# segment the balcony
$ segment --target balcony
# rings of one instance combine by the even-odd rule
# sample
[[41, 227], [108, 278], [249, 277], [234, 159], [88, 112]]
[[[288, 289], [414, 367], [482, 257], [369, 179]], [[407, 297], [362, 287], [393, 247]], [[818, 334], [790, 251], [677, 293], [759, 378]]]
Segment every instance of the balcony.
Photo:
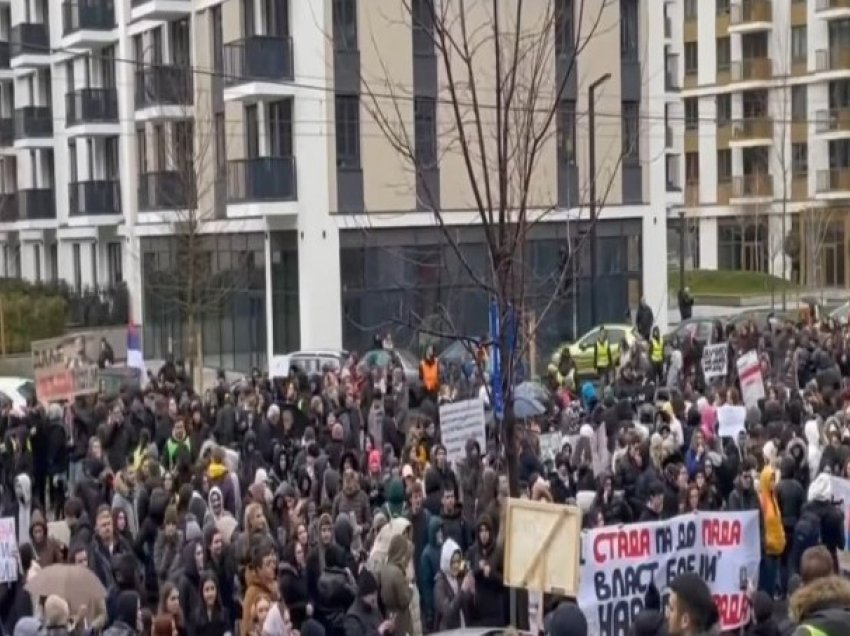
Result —
[[12, 27], [10, 37], [10, 68], [30, 68], [49, 65], [51, 53], [49, 32], [48, 25], [41, 23], [19, 23]]
[[770, 202], [773, 197], [773, 182], [772, 175], [759, 172], [747, 175], [733, 177], [732, 190], [730, 200], [730, 204], [755, 203]]
[[141, 212], [160, 211], [174, 211], [187, 210], [194, 202], [194, 196], [190, 196], [185, 185], [186, 180], [180, 172], [171, 170], [139, 174], [138, 207]]
[[816, 177], [816, 198], [821, 199], [837, 199], [850, 197], [850, 167], [841, 167], [828, 170], [818, 170]]
[[769, 0], [744, 0], [730, 6], [730, 14], [729, 33], [748, 33], [769, 30], [772, 28], [773, 19], [772, 12], [772, 2]]
[[92, 216], [115, 215], [121, 214], [120, 188], [118, 180], [97, 180], [93, 181], [73, 182], [69, 184], [69, 210], [70, 216]]
[[17, 193], [13, 192], [7, 193], [0, 193], [0, 223], [8, 223], [17, 221], [19, 217], [18, 208]]
[[765, 145], [770, 145], [773, 143], [774, 133], [773, 121], [771, 117], [757, 117], [740, 120], [734, 123], [732, 130], [732, 136], [730, 140], [730, 146], [735, 147], [749, 147]]
[[240, 40], [225, 44], [223, 61], [225, 90], [225, 100], [237, 100], [253, 101], [261, 99], [291, 96], [294, 88], [286, 84], [294, 79], [293, 42], [291, 37], [265, 36], [252, 36]]
[[817, 0], [815, 7], [815, 13], [816, 17], [828, 20], [838, 20], [850, 18], [850, 0]]
[[227, 196], [228, 204], [231, 208], [230, 212], [238, 216], [246, 215], [251, 216], [270, 212], [273, 210], [251, 209], [238, 210], [232, 207], [247, 204], [258, 204], [284, 202], [297, 200], [297, 187], [296, 164], [294, 157], [257, 157], [249, 159], [232, 160], [228, 162], [227, 173]]
[[52, 146], [53, 142], [52, 108], [45, 106], [26, 106], [15, 110], [14, 115], [14, 138], [16, 147], [35, 147]]
[[20, 189], [17, 194], [19, 220], [23, 221], [52, 220], [56, 218], [55, 201], [54, 192], [53, 188]]
[[755, 82], [770, 81], [773, 76], [773, 67], [771, 58], [751, 58], [730, 63], [731, 81], [736, 83], [741, 82]]
[[84, 88], [66, 94], [66, 128], [70, 136], [116, 135], [120, 133], [118, 114], [117, 90], [113, 88]]
[[191, 116], [191, 106], [193, 102], [193, 86], [191, 72], [189, 68], [170, 66], [152, 66], [137, 70], [135, 77], [135, 101], [136, 119], [184, 119]]
[[67, 0], [62, 4], [63, 46], [90, 47], [96, 47], [111, 43], [117, 39], [112, 33], [116, 25], [115, 19], [114, 0]]
[[850, 136], [850, 108], [845, 107], [843, 108], [817, 111], [815, 118], [816, 126], [816, 133], [826, 138], [833, 139], [844, 138]]
[[13, 76], [8, 72], [11, 70], [10, 63], [10, 43], [7, 41], [0, 41], [0, 78], [5, 76], [10, 78]]
[[0, 118], [0, 150], [5, 149], [12, 149], [14, 145], [14, 119], [10, 117]]
[[819, 73], [827, 73], [834, 72], [840, 76], [846, 76], [848, 71], [850, 71], [850, 46], [843, 46], [838, 45], [825, 49], [820, 49], [816, 51], [816, 65], [815, 70]]
[[135, 22], [143, 20], [172, 21], [191, 15], [192, 5], [192, 0], [131, 0], [130, 5], [130, 21]]

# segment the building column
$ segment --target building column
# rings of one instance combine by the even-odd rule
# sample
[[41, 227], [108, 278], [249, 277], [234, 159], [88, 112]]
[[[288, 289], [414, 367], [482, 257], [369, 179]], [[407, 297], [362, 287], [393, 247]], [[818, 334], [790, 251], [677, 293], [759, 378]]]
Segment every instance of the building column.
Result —
[[699, 259], [700, 269], [709, 270], [718, 270], [718, 221], [716, 217], [701, 217], [699, 220]]
[[663, 206], [650, 206], [649, 210], [642, 215], [642, 262], [643, 266], [642, 295], [653, 312], [656, 324], [662, 333], [667, 331], [668, 322], [667, 255], [666, 211]]
[[270, 367], [274, 352], [274, 322], [272, 260], [271, 239], [271, 232], [266, 231], [264, 235], [264, 258], [265, 264], [264, 268], [265, 278], [265, 310], [266, 332], [266, 346], [267, 366]]
[[342, 349], [342, 314], [340, 272], [339, 233], [329, 215], [323, 215], [328, 222], [320, 217], [316, 224], [306, 218], [311, 216], [309, 212], [299, 215], [299, 235], [298, 248], [300, 349]]

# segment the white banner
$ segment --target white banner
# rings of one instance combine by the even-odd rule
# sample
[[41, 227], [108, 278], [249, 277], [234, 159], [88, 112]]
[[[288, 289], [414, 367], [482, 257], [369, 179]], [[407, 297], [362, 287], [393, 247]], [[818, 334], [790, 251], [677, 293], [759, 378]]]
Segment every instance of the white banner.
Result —
[[717, 417], [718, 427], [717, 434], [722, 437], [732, 437], [737, 441], [739, 434], [745, 430], [746, 416], [746, 408], [742, 406], [737, 406], [730, 404], [726, 404], [717, 409]]
[[727, 343], [717, 343], [719, 344], [705, 345], [702, 357], [702, 367], [705, 381], [709, 382], [717, 377], [725, 377], [728, 373], [728, 347]]
[[738, 358], [736, 364], [741, 387], [742, 399], [747, 407], [757, 407], [759, 400], [765, 397], [765, 389], [758, 356], [756, 352], [751, 350]]
[[471, 438], [477, 440], [482, 454], [486, 452], [486, 429], [484, 409], [484, 404], [481, 399], [475, 398], [467, 400], [441, 405], [439, 409], [441, 440], [446, 448], [448, 461], [456, 464], [459, 461], [465, 459], [465, 450], [466, 442]]
[[588, 620], [588, 633], [610, 636], [627, 636], [633, 618], [644, 608], [644, 600], [649, 584], [653, 581], [661, 596], [662, 608], [666, 606], [670, 582], [683, 572], [690, 571], [698, 573], [709, 585], [718, 607], [721, 631], [736, 629], [748, 622], [750, 605], [746, 590], [741, 589], [742, 574], [756, 587], [760, 555], [759, 513], [755, 511], [741, 512], [704, 512], [680, 516], [659, 522], [603, 527], [583, 533], [578, 604]]

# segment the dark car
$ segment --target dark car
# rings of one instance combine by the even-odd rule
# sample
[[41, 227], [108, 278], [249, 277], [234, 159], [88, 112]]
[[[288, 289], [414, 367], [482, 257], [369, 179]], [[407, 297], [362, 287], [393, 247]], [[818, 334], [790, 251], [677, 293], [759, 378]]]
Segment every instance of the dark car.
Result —
[[423, 389], [419, 373], [419, 361], [413, 353], [406, 349], [373, 349], [363, 354], [358, 365], [358, 370], [364, 375], [377, 367], [388, 369], [398, 367], [402, 369], [409, 389], [411, 406], [420, 405], [423, 393]]
[[674, 338], [681, 342], [685, 340], [688, 335], [693, 336], [696, 341], [702, 345], [713, 344], [714, 327], [721, 320], [714, 318], [692, 318], [680, 322], [667, 333], [664, 338], [666, 343]]

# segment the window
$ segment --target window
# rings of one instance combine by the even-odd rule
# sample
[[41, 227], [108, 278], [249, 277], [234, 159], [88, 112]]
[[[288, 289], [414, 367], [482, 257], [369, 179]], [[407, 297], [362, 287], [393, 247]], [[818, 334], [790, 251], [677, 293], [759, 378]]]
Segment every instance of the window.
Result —
[[115, 65], [116, 49], [114, 45], [103, 49], [101, 57], [101, 64], [102, 84], [104, 88], [116, 88], [116, 76]]
[[53, 281], [57, 281], [59, 277], [58, 272], [58, 242], [54, 242], [50, 244], [49, 255], [49, 262], [48, 264], [50, 272], [50, 279]]
[[635, 159], [639, 159], [640, 153], [640, 147], [639, 102], [630, 102], [622, 102], [622, 150], [624, 158]]
[[732, 160], [731, 149], [721, 149], [717, 151], [717, 177], [718, 183], [727, 183], [731, 181], [732, 175]]
[[725, 72], [729, 70], [731, 58], [731, 52], [730, 37], [721, 37], [716, 39], [716, 72]]
[[183, 67], [189, 67], [191, 63], [190, 58], [190, 49], [189, 20], [184, 18], [184, 19], [171, 23], [170, 30], [172, 61], [175, 65]]
[[791, 87], [791, 98], [792, 120], [797, 121], [806, 121], [808, 116], [807, 107], [807, 85], [795, 85]]
[[73, 59], [65, 63], [65, 71], [67, 88], [69, 92], [73, 92], [75, 89], [75, 74], [74, 61]]
[[104, 154], [104, 174], [106, 178], [111, 180], [119, 178], [119, 137], [115, 136], [105, 137], [103, 142]]
[[278, 157], [291, 157], [293, 153], [292, 130], [293, 104], [292, 99], [284, 99], [269, 104], [269, 120], [268, 124], [269, 128], [270, 155]]
[[792, 176], [795, 178], [802, 177], [806, 177], [808, 173], [808, 147], [807, 143], [803, 142], [801, 143], [792, 143], [791, 147], [792, 153]]
[[243, 31], [246, 38], [256, 34], [254, 0], [242, 0], [241, 5], [241, 9], [243, 25]]
[[698, 46], [696, 42], [686, 42], [684, 45], [685, 69], [685, 75], [694, 75], [698, 73]]
[[166, 145], [164, 124], [155, 124], [153, 130], [154, 134], [155, 156], [155, 171], [165, 171], [167, 167]]
[[244, 116], [245, 136], [245, 147], [246, 157], [250, 159], [255, 158], [259, 156], [259, 130], [258, 107], [256, 103], [245, 106]]
[[36, 282], [40, 282], [42, 279], [42, 253], [41, 244], [35, 243], [33, 247], [34, 253], [35, 278]]
[[77, 154], [75, 141], [68, 141], [68, 155], [69, 177], [71, 183], [79, 182], [77, 166]]
[[727, 93], [728, 94], [719, 94], [716, 98], [716, 118], [718, 126], [725, 126], [730, 123], [732, 114], [731, 111], [731, 95]]
[[699, 152], [687, 152], [685, 155], [685, 175], [687, 184], [694, 184], [699, 183]]
[[356, 0], [333, 0], [332, 10], [333, 30], [333, 36], [336, 51], [356, 51], [358, 47], [357, 28], [357, 4]]
[[81, 252], [81, 245], [78, 243], [73, 243], [72, 246], [73, 272], [73, 281], [75, 290], [78, 294], [82, 292], [82, 275]]
[[434, 99], [429, 97], [417, 97], [414, 104], [415, 118], [415, 148], [416, 160], [422, 168], [432, 168], [437, 162], [436, 117], [436, 103]]
[[136, 128], [136, 138], [137, 164], [138, 172], [140, 175], [147, 173], [147, 149], [145, 129], [143, 124]]
[[172, 132], [172, 141], [175, 149], [181, 149], [181, 152], [175, 152], [175, 168], [179, 171], [181, 179], [187, 184], [191, 183], [195, 180], [193, 159], [194, 137], [194, 122], [190, 120], [188, 121], [180, 121], [174, 122]]
[[556, 0], [556, 13], [555, 20], [556, 38], [555, 43], [556, 53], [560, 55], [572, 53], [575, 45], [574, 40], [574, 4], [573, 0]]
[[561, 101], [559, 105], [558, 114], [558, 150], [559, 160], [570, 165], [575, 165], [576, 161], [576, 106], [574, 101]]
[[264, 15], [266, 23], [266, 35], [277, 37], [287, 37], [289, 34], [289, 8], [287, 0], [264, 0]]
[[699, 126], [699, 98], [694, 97], [684, 98], [684, 110], [685, 126], [686, 130], [696, 130]]
[[108, 268], [109, 284], [114, 285], [123, 281], [122, 246], [120, 242], [112, 242], [107, 245]]
[[92, 277], [92, 285], [96, 290], [98, 286], [98, 273], [97, 250], [97, 246], [95, 243], [91, 243], [90, 246], [91, 267]]
[[684, 14], [685, 20], [696, 20], [698, 16], [697, 4], [697, 0], [685, 0], [684, 5]]
[[220, 174], [226, 174], [227, 157], [226, 154], [226, 138], [225, 117], [224, 113], [216, 113], [214, 120], [216, 140], [215, 148], [216, 154], [216, 166]]
[[413, 51], [415, 55], [424, 55], [428, 56], [433, 55], [434, 51], [433, 30], [433, 0], [412, 0], [411, 7], [411, 11], [413, 35]]
[[222, 12], [221, 5], [215, 5], [209, 9], [210, 34], [211, 55], [213, 62], [213, 70], [220, 73], [223, 69], [223, 33]]
[[730, 0], [716, 0], [716, 15], [725, 15], [729, 14], [730, 10]]
[[620, 20], [621, 50], [621, 58], [628, 60], [638, 60], [639, 39], [638, 0], [620, 0], [621, 22]]
[[791, 51], [792, 61], [797, 62], [801, 61], [805, 62], [807, 58], [807, 25], [791, 26]]
[[337, 95], [335, 102], [336, 143], [337, 167], [355, 169], [360, 169], [360, 128], [359, 95]]

